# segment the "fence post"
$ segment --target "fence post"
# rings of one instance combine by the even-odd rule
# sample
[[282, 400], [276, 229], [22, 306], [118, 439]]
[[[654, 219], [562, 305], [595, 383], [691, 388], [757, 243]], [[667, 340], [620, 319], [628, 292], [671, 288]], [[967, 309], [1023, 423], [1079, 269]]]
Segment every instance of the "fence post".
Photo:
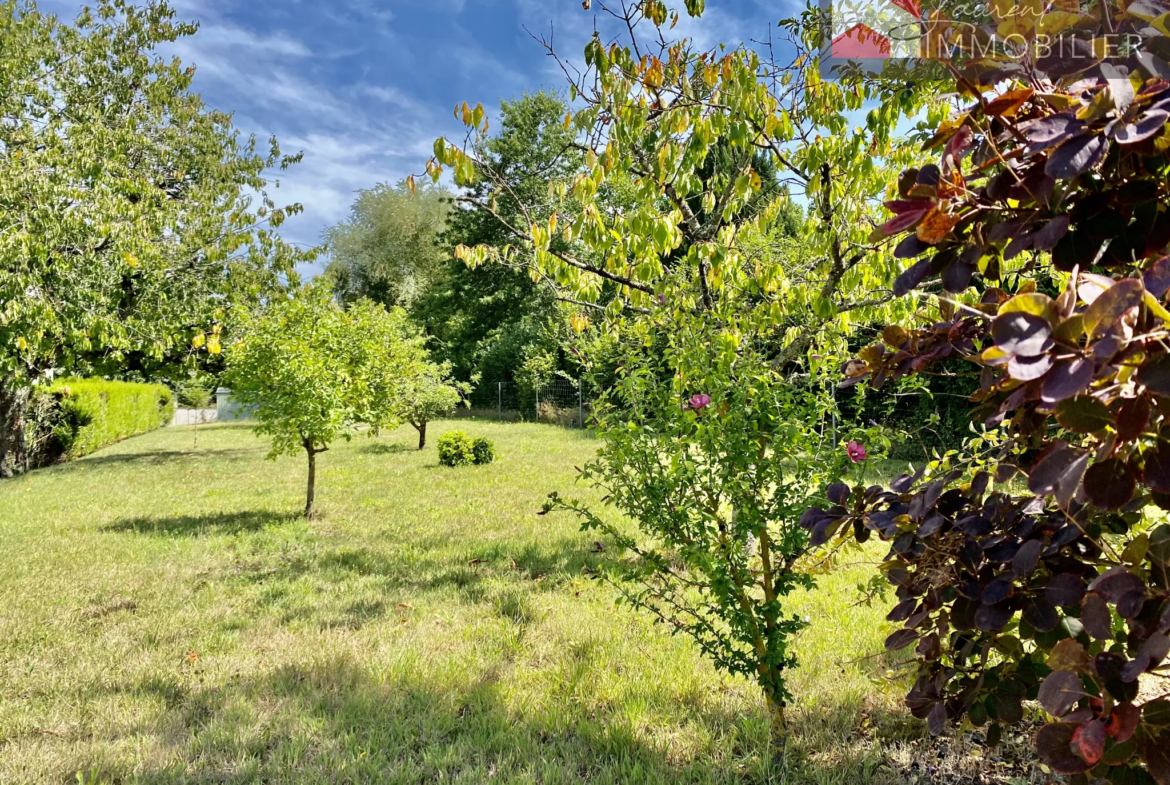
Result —
[[579, 377], [578, 384], [578, 397], [579, 419], [579, 426], [582, 430], [584, 428], [583, 419], [583, 378]]
[[534, 421], [538, 423], [539, 421], [539, 392], [538, 385], [534, 383], [535, 407], [535, 416]]
[[498, 382], [498, 419], [502, 422], [502, 382]]

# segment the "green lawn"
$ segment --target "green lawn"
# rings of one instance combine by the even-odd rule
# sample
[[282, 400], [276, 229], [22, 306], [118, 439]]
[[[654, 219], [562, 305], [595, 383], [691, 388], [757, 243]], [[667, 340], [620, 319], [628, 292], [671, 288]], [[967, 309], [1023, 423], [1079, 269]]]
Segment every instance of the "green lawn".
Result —
[[[959, 740], [931, 745], [898, 706], [902, 685], [889, 680], [882, 648], [885, 608], [856, 607], [854, 586], [871, 573], [863, 563], [823, 576], [824, 592], [794, 599], [792, 607], [816, 625], [798, 643], [803, 665], [791, 681], [798, 700], [790, 768], [780, 773], [761, 761], [768, 729], [762, 702], [749, 682], [715, 673], [688, 644], [630, 609], [615, 607], [613, 589], [590, 576], [606, 557], [569, 517], [534, 515], [550, 490], [593, 499], [595, 492], [574, 483], [574, 466], [588, 459], [597, 444], [584, 433], [549, 426], [461, 422], [458, 427], [495, 439], [500, 457], [491, 467], [439, 468], [433, 446], [415, 453], [413, 429], [337, 445], [320, 458], [319, 520], [309, 523], [295, 516], [303, 503], [303, 460], [265, 461], [266, 446], [241, 424], [200, 428], [197, 451], [189, 428], [155, 431], [79, 461], [0, 483], [0, 784], [87, 782], [117, 783], [680, 782], [902, 782], [959, 764], [995, 776], [997, 763], [955, 754]], [[432, 443], [450, 424], [431, 425]], [[873, 560], [872, 553], [845, 557], [846, 562]]]

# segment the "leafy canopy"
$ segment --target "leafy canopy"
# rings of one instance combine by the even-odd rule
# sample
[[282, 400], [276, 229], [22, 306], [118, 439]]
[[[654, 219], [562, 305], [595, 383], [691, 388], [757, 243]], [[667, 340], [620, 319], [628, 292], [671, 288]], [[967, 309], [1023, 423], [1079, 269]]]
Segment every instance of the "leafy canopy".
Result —
[[300, 206], [278, 207], [267, 195], [266, 170], [293, 164], [300, 156], [283, 156], [275, 140], [262, 152], [255, 138], [241, 138], [227, 114], [207, 109], [190, 87], [194, 69], [156, 55], [156, 47], [196, 33], [196, 25], [174, 21], [174, 12], [163, 2], [136, 9], [124, 0], [99, 0], [68, 26], [23, 0], [0, 2], [0, 143], [0, 307], [0, 377], [32, 378], [44, 370], [87, 363], [115, 367], [132, 351], [155, 361], [199, 350], [218, 352], [225, 310], [296, 282], [295, 265], [316, 255], [286, 246], [273, 231]]
[[343, 310], [324, 286], [306, 286], [293, 297], [272, 302], [259, 313], [242, 315], [239, 336], [227, 349], [227, 369], [223, 379], [239, 402], [255, 407], [256, 433], [272, 437], [270, 457], [302, 451], [321, 452], [338, 438], [350, 438], [357, 425], [366, 424], [373, 430], [396, 426], [409, 379], [423, 369], [422, 339], [411, 327], [403, 310], [389, 310], [366, 299]]
[[[948, 294], [904, 324], [892, 323], [846, 367], [847, 383], [883, 384], [960, 357], [980, 370], [971, 415], [989, 430], [920, 475], [900, 477], [889, 488], [835, 487], [832, 507], [811, 509], [804, 518], [815, 544], [875, 532], [892, 545], [882, 567], [900, 600], [888, 618], [902, 625], [887, 641], [888, 649], [914, 648], [918, 674], [906, 704], [938, 734], [949, 721], [991, 722], [990, 740], [1023, 718], [1022, 700], [1035, 698], [1053, 718], [1036, 736], [1037, 754], [1054, 771], [1093, 781], [1170, 783], [1170, 701], [1162, 690], [1170, 662], [1170, 459], [1170, 354], [1165, 340], [1170, 323], [1170, 193], [1170, 83], [1167, 8], [1141, 1], [1123, 9], [1103, 3], [1092, 16], [1056, 10], [1005, 28], [1033, 42], [1038, 30], [1065, 31], [1061, 57], [1050, 47], [1026, 52], [1022, 61], [989, 57], [953, 71], [953, 82], [970, 104], [929, 140], [940, 161], [904, 172], [881, 234], [898, 240], [894, 254], [914, 261], [895, 285], [904, 294], [937, 277]], [[1106, 34], [1142, 46], [1118, 49], [1096, 45]], [[1000, 17], [984, 34], [991, 41], [1008, 23]], [[979, 91], [973, 85], [998, 83], [1001, 89]]]

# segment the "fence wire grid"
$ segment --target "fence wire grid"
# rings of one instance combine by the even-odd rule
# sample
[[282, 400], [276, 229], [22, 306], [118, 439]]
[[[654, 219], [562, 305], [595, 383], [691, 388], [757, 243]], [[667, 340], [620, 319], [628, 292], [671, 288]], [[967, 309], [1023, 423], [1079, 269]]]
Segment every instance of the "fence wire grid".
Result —
[[470, 410], [465, 413], [472, 417], [496, 419], [503, 421], [523, 421], [547, 423], [576, 428], [586, 428], [590, 422], [591, 404], [594, 393], [582, 379], [571, 379], [558, 376], [534, 385], [523, 385], [513, 381], [481, 381], [470, 396]]

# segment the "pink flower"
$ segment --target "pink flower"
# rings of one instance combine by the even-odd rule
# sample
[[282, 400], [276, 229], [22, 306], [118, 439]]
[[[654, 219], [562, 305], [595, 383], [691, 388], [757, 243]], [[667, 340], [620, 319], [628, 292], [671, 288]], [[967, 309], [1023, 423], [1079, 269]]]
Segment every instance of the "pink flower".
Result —
[[867, 459], [867, 453], [865, 447], [855, 440], [851, 440], [846, 446], [847, 453], [850, 459], [854, 464]]
[[689, 399], [690, 408], [696, 411], [700, 411], [706, 407], [711, 403], [711, 399], [709, 395], [703, 394], [696, 394]]

